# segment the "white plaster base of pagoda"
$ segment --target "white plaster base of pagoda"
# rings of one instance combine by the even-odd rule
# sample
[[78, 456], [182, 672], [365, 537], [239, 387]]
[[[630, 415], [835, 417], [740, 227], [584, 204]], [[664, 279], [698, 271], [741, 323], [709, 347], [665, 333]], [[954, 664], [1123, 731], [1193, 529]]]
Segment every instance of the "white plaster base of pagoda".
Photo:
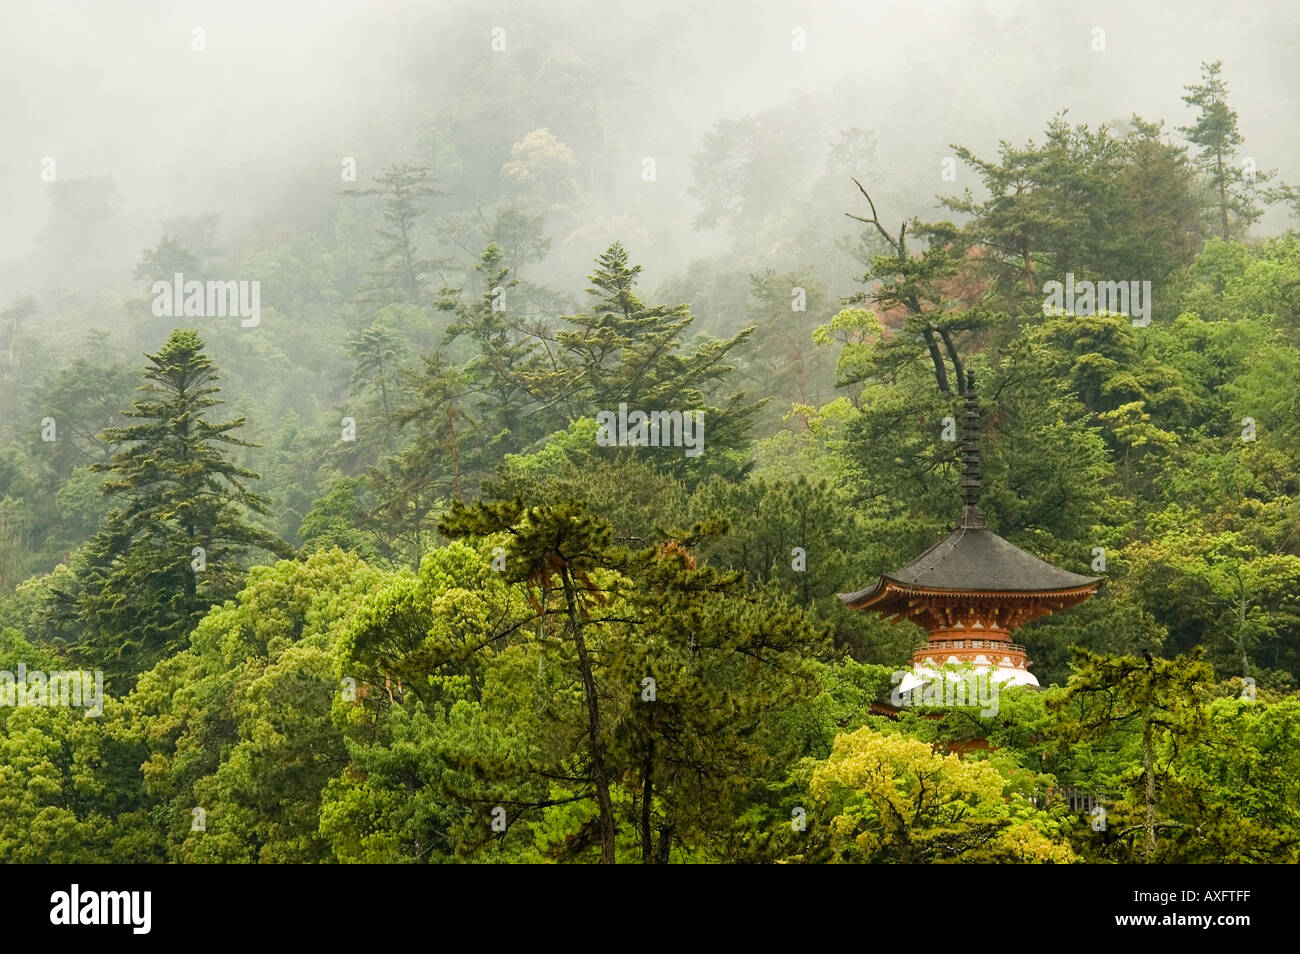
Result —
[[[958, 669], [948, 669], [943, 673], [949, 680], [955, 682], [964, 678], [967, 673], [989, 673], [990, 680], [1000, 685], [1023, 685], [1036, 687], [1040, 685], [1035, 676], [1026, 669], [988, 664], [983, 664], [976, 662], [970, 670]], [[917, 688], [925, 686], [939, 677], [940, 671], [931, 665], [917, 664], [900, 682], [896, 691], [901, 694], [908, 693]], [[954, 664], [959, 661], [952, 659]]]

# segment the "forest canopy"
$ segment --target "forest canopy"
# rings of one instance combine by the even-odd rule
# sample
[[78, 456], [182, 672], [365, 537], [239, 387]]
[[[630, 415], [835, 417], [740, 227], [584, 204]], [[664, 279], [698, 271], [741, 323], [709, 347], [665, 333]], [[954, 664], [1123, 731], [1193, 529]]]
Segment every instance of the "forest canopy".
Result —
[[[592, 84], [613, 53], [582, 55], [551, 36], [495, 69], [466, 65], [450, 94], [386, 106], [404, 125], [385, 150], [345, 157], [252, 217], [179, 207], [117, 268], [122, 192], [110, 176], [51, 179], [45, 239], [4, 274], [0, 340], [0, 862], [196, 863], [703, 862], [863, 863], [1296, 862], [1300, 854], [1300, 205], [1282, 173], [1251, 161], [1230, 65], [1208, 60], [1168, 98], [1165, 116], [1084, 123], [1064, 107], [1041, 114], [1037, 135], [945, 147], [956, 189], [919, 189], [878, 156], [891, 129], [848, 122], [857, 88], [805, 93], [754, 113], [721, 116], [693, 142], [672, 186], [693, 203], [679, 227], [709, 236], [717, 250], [655, 273], [641, 255], [656, 244], [632, 215], [601, 219], [596, 157], [611, 149], [636, 89]], [[962, 705], [883, 706], [927, 635], [918, 625], [845, 609], [838, 598], [906, 564], [951, 531], [962, 510], [963, 448], [956, 434], [970, 380], [980, 385], [981, 513], [991, 531], [1055, 567], [1104, 580], [1093, 598], [1015, 630], [1041, 686], [1001, 686], [993, 715]], [[71, 674], [87, 700], [98, 673], [97, 707], [59, 704], [45, 674]], [[652, 158], [632, 163], [641, 183], [667, 190]]]

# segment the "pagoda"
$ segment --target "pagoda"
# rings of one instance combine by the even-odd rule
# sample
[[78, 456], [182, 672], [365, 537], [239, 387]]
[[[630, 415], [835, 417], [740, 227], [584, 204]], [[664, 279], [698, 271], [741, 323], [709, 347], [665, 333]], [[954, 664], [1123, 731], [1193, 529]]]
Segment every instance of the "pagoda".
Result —
[[932, 680], [942, 665], [969, 663], [998, 683], [1038, 686], [1024, 647], [1012, 641], [1011, 634], [1016, 627], [1080, 603], [1095, 593], [1102, 578], [1079, 575], [1051, 565], [1010, 543], [988, 529], [978, 510], [981, 486], [980, 413], [973, 375], [968, 373], [964, 396], [962, 490], [965, 503], [956, 529], [899, 570], [881, 576], [877, 582], [857, 592], [838, 595], [848, 609], [875, 612], [894, 622], [912, 620], [928, 632], [928, 642], [914, 651], [913, 670], [898, 687], [905, 693]]

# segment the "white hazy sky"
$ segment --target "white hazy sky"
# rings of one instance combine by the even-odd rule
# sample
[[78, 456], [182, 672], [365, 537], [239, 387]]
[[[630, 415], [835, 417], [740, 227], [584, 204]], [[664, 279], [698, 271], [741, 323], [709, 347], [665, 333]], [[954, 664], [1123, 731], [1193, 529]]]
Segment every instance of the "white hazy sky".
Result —
[[[670, 136], [693, 147], [713, 121], [766, 109], [801, 89], [822, 90], [847, 76], [866, 76], [875, 94], [862, 104], [861, 124], [876, 131], [884, 155], [931, 165], [936, 152], [955, 140], [987, 152], [1000, 139], [1039, 135], [1051, 114], [1068, 105], [1073, 120], [1095, 122], [1139, 114], [1180, 124], [1190, 117], [1179, 96], [1204, 59], [1223, 59], [1250, 155], [1299, 182], [1300, 2], [1284, 0], [1234, 4], [1214, 0], [1071, 2], [1060, 0], [874, 0], [601, 2], [462, 3], [331, 0], [180, 2], [0, 0], [0, 260], [25, 254], [44, 221], [47, 207], [40, 160], [55, 156], [60, 179], [103, 174], [116, 180], [129, 216], [143, 227], [178, 212], [225, 209], [228, 222], [254, 215], [269, 193], [292, 181], [316, 155], [351, 155], [371, 105], [398, 92], [412, 70], [437, 72], [447, 50], [488, 50], [489, 30], [504, 25], [515, 42], [526, 43], [529, 18], [543, 16], [562, 24], [573, 52], [609, 48], [650, 76], [639, 117], [647, 141]], [[680, 204], [683, 229], [696, 210], [679, 176], [660, 200]], [[807, 29], [808, 53], [793, 56], [789, 41], [794, 27]], [[206, 53], [191, 50], [192, 29], [206, 30]], [[1106, 51], [1090, 49], [1094, 27], [1106, 30]]]

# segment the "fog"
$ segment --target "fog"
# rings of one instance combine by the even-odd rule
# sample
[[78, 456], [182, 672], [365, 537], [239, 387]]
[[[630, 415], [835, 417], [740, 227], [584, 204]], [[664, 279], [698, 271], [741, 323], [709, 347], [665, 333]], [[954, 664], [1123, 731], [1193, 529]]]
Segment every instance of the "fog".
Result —
[[[941, 183], [937, 169], [955, 142], [988, 154], [999, 140], [1032, 137], [1062, 108], [1075, 122], [1121, 121], [1133, 113], [1179, 125], [1191, 114], [1179, 97], [1205, 59], [1223, 59], [1249, 154], [1287, 180], [1299, 179], [1295, 50], [1300, 40], [1300, 11], [1293, 3], [1018, 3], [1014, 0], [784, 3], [262, 3], [7, 3], [0, 38], [0, 124], [6, 144], [0, 155], [0, 257], [5, 263], [0, 303], [41, 291], [23, 260], [39, 247], [50, 204], [41, 161], [54, 157], [60, 183], [86, 176], [110, 177], [120, 194], [121, 229], [112, 264], [124, 281], [138, 251], [157, 241], [162, 220], [188, 213], [221, 212], [221, 244], [231, 245], [337, 190], [340, 157], [357, 157], [359, 185], [386, 163], [431, 161], [418, 147], [418, 131], [461, 107], [493, 72], [514, 71], [520, 82], [498, 82], [499, 124], [480, 137], [498, 148], [459, 155], [492, 173], [510, 158], [507, 145], [544, 126], [572, 146], [586, 176], [579, 234], [593, 233], [569, 259], [590, 259], [606, 236], [618, 231], [659, 281], [728, 241], [724, 231], [693, 228], [700, 203], [688, 193], [691, 155], [714, 122], [763, 112], [801, 98], [823, 109], [825, 131], [858, 124], [877, 136], [875, 179], [888, 181], [887, 217], [931, 213], [934, 194], [975, 183]], [[551, 96], [544, 75], [548, 67], [576, 74], [572, 98]], [[854, 207], [856, 193], [845, 179], [841, 209], [808, 210], [833, 215]], [[1284, 228], [1285, 213], [1273, 209], [1256, 231]], [[640, 160], [655, 157], [657, 181], [642, 182]], [[491, 50], [492, 28], [505, 28], [506, 51]], [[1105, 29], [1105, 51], [1093, 51], [1093, 27]], [[551, 254], [566, 259], [568, 223]], [[806, 51], [792, 50], [795, 29], [806, 30]], [[585, 143], [559, 133], [589, 125]], [[205, 30], [205, 50], [194, 50], [194, 29]]]

